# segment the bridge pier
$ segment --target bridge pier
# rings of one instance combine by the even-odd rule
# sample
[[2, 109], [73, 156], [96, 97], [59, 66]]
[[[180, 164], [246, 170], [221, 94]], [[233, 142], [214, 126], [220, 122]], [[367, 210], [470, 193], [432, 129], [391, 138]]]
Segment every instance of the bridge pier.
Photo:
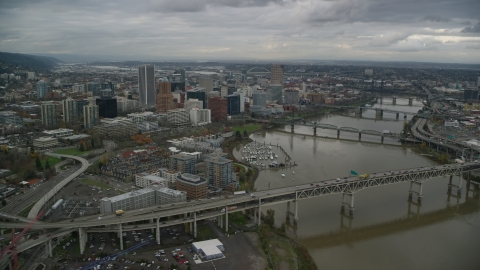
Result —
[[158, 245], [160, 245], [160, 219], [158, 216], [156, 224], [156, 240]]
[[193, 227], [194, 231], [193, 238], [197, 238], [197, 219], [196, 212], [194, 212], [194, 229]]
[[337, 139], [339, 139], [340, 135], [340, 130], [338, 128], [337, 133]]
[[295, 206], [294, 219], [295, 223], [298, 219], [298, 199], [296, 199], [295, 202]]
[[409, 98], [408, 101], [408, 105], [411, 106], [413, 105], [413, 98]]
[[314, 136], [316, 136], [317, 128], [318, 127], [314, 127]]
[[228, 233], [228, 206], [226, 206], [225, 217], [226, 220], [225, 225], [225, 232]]
[[[412, 200], [414, 192], [416, 195], [417, 193], [417, 203], [421, 204], [422, 198], [422, 188], [423, 190], [422, 182], [416, 181], [410, 181], [409, 199], [410, 200]], [[418, 192], [413, 190], [413, 185], [414, 183], [418, 185], [419, 186], [419, 190]]]
[[45, 250], [47, 257], [53, 257], [52, 252], [52, 245], [51, 241], [53, 240], [50, 239], [45, 242]]
[[359, 142], [361, 139], [361, 132], [359, 132], [359, 137], [358, 135]]
[[287, 204], [286, 218], [287, 222], [290, 218], [290, 201], [288, 201]]
[[[349, 214], [352, 215], [353, 215], [354, 205], [354, 194], [352, 193], [344, 193], [346, 192], [342, 193], [342, 197], [341, 210], [343, 213], [345, 210], [345, 205], [348, 205], [349, 207]], [[350, 197], [350, 203], [346, 202], [345, 201], [345, 195], [349, 195]]]
[[78, 228], [79, 232], [78, 233], [79, 237], [80, 253], [82, 256], [84, 253], [87, 240], [87, 234], [84, 228]]
[[406, 113], [405, 115], [404, 113], [404, 119], [408, 118], [407, 117]]
[[392, 105], [396, 105], [396, 97], [394, 97], [393, 96]]
[[261, 225], [261, 199], [259, 199], [258, 204], [258, 218], [257, 222], [258, 226]]
[[384, 140], [384, 136], [381, 136], [381, 141], [383, 144]]
[[291, 124], [291, 131], [293, 134], [294, 130], [294, 126], [295, 125]]
[[120, 241], [120, 250], [123, 250], [123, 242], [122, 229], [122, 225], [120, 222], [118, 225], [119, 230], [118, 233]]
[[397, 111], [396, 116], [397, 121], [399, 118], [399, 113]]

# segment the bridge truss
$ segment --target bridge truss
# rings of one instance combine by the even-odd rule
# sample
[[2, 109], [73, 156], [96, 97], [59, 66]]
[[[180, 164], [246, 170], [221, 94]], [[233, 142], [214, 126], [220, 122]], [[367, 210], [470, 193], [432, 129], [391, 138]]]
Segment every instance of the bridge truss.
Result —
[[463, 171], [462, 168], [455, 167], [453, 168], [446, 167], [442, 169], [419, 171], [405, 171], [404, 173], [394, 174], [383, 173], [383, 175], [373, 175], [366, 179], [360, 179], [354, 182], [345, 182], [341, 180], [337, 183], [326, 186], [313, 187], [309, 189], [298, 191], [296, 195], [297, 199], [304, 199], [321, 196], [342, 193], [351, 194], [366, 188], [391, 184], [394, 184], [402, 182], [414, 182], [421, 183], [430, 179], [444, 176], [455, 175], [461, 175]]

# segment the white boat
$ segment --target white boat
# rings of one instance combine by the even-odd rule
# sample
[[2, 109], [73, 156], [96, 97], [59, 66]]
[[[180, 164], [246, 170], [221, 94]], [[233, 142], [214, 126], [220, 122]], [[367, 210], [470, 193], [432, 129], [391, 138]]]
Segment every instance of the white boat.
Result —
[[371, 105], [369, 104], [365, 104], [365, 107], [371, 107]]
[[282, 177], [285, 177], [285, 175], [282, 171], [282, 175], [281, 173]]
[[294, 181], [294, 179], [291, 180]]
[[295, 173], [296, 172], [292, 171], [292, 174], [295, 175]]
[[279, 155], [275, 154], [275, 158], [278, 158], [278, 156]]

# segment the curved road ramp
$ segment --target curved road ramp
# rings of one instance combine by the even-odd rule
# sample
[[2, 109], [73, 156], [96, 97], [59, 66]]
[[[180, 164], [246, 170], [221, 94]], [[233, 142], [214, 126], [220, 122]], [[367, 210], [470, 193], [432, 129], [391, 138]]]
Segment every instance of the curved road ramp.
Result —
[[81, 168], [63, 180], [59, 183], [51, 190], [46, 194], [33, 206], [28, 215], [28, 219], [34, 220], [38, 214], [46, 202], [47, 202], [60, 190], [74, 179], [84, 172], [89, 166], [89, 162], [86, 159], [76, 156], [67, 155], [50, 153], [46, 153], [46, 155], [59, 158], [65, 158], [74, 159], [82, 163]]

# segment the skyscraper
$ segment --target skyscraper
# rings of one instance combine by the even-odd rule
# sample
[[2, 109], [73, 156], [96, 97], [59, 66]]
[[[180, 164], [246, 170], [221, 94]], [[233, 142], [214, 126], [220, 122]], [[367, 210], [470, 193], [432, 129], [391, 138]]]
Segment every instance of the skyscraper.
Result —
[[284, 65], [281, 65], [275, 64], [271, 66], [271, 84], [278, 84], [283, 85], [284, 81]]
[[199, 83], [200, 87], [201, 87], [205, 88], [205, 92], [207, 93], [213, 91], [213, 78], [203, 77], [199, 79]]
[[96, 105], [98, 105], [99, 115], [100, 116], [106, 118], [113, 118], [117, 117], [117, 99], [113, 98], [97, 98], [96, 101]]
[[214, 154], [210, 154], [205, 156], [204, 161], [204, 167], [205, 177], [209, 183], [207, 184], [220, 188], [225, 189], [228, 184], [234, 181], [233, 176], [233, 161], [225, 158], [221, 156]]
[[139, 84], [139, 100], [140, 106], [147, 107], [154, 107], [156, 103], [155, 87], [154, 66], [149, 64], [147, 65], [139, 65], [139, 79], [138, 77]]
[[83, 107], [84, 123], [84, 128], [87, 129], [93, 128], [95, 126], [99, 123], [99, 106], [97, 105], [92, 105], [94, 104], [86, 106]]
[[185, 91], [185, 70], [183, 69], [178, 69], [180, 70], [175, 70], [173, 75], [172, 75], [170, 79], [171, 85], [171, 91]]
[[69, 98], [62, 101], [63, 109], [63, 121], [67, 123], [76, 123], [78, 120], [78, 116], [77, 101], [73, 99]]
[[37, 89], [37, 98], [39, 99], [43, 99], [45, 96], [47, 92], [47, 85], [44, 80], [39, 80], [36, 85]]
[[51, 129], [55, 128], [57, 124], [55, 103], [51, 102], [43, 102], [41, 105], [41, 117], [42, 123], [47, 129]]
[[159, 92], [156, 98], [156, 112], [166, 112], [175, 108], [173, 95], [171, 92], [171, 83], [167, 81], [162, 81], [158, 83]]

